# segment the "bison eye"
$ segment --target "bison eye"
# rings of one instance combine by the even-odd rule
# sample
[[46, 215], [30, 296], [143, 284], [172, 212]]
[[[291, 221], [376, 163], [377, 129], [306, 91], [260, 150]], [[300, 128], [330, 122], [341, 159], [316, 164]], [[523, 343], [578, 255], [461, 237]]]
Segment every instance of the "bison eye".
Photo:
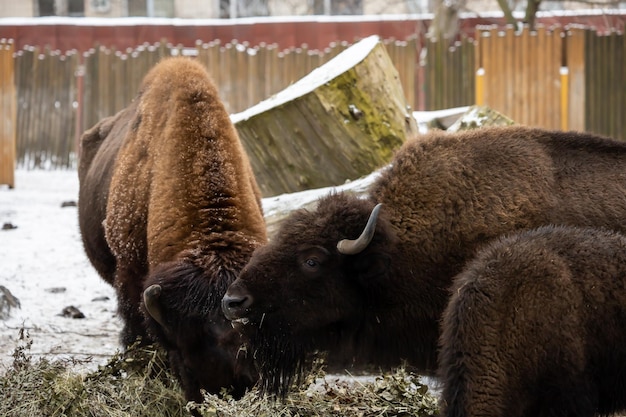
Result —
[[313, 269], [317, 269], [317, 268], [319, 264], [315, 259], [310, 259], [310, 258], [305, 261], [305, 265], [310, 268]]
[[307, 274], [317, 275], [320, 270], [329, 257], [329, 252], [321, 246], [310, 246], [308, 247], [300, 248], [298, 255], [298, 263], [302, 271]]

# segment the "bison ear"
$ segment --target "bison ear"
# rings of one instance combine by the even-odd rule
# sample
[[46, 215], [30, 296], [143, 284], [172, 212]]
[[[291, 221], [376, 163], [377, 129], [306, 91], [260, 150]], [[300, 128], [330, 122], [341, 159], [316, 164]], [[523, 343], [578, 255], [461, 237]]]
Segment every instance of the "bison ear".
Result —
[[363, 256], [359, 256], [355, 261], [354, 266], [355, 274], [361, 285], [367, 287], [384, 281], [390, 271], [391, 259], [389, 255], [385, 253], [364, 253]]

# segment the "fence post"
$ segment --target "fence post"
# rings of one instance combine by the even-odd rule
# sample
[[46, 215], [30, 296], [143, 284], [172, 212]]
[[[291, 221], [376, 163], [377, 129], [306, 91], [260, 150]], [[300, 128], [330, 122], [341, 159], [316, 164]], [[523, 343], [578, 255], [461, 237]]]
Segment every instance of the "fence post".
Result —
[[16, 137], [17, 116], [16, 111], [16, 94], [14, 72], [14, 60], [13, 56], [14, 48], [13, 40], [0, 39], [0, 44], [0, 184], [7, 184], [10, 188], [14, 188], [15, 184]]
[[485, 72], [484, 68], [480, 67], [476, 72], [475, 91], [476, 89], [475, 96], [475, 104], [478, 106], [484, 106], [484, 82]]

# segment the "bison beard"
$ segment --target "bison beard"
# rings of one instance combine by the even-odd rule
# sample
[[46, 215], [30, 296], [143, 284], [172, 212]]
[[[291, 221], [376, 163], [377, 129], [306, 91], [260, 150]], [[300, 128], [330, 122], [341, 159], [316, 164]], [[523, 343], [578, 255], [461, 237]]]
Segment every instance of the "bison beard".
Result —
[[252, 339], [252, 345], [258, 347], [253, 353], [253, 357], [257, 356], [263, 360], [257, 362], [257, 366], [261, 379], [258, 385], [261, 392], [267, 394], [274, 394], [283, 399], [288, 393], [290, 388], [295, 384], [297, 385], [303, 382], [305, 371], [310, 369], [313, 357], [310, 353], [310, 349], [305, 345], [297, 343], [290, 343], [291, 339], [267, 334], [259, 330]]

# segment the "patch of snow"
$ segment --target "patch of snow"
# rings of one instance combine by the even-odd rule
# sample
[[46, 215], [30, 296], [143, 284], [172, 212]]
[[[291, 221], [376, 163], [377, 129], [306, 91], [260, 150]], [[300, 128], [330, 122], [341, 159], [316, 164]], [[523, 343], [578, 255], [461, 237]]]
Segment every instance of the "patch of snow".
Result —
[[469, 106], [431, 111], [414, 111], [412, 114], [417, 124], [420, 133], [427, 133], [431, 128], [431, 122], [437, 121], [446, 128], [447, 128], [451, 125], [470, 109], [470, 106]]
[[343, 51], [325, 64], [318, 67], [302, 78], [293, 84], [269, 98], [239, 113], [231, 115], [231, 122], [236, 123], [243, 120], [247, 120], [254, 116], [303, 96], [313, 91], [320, 86], [339, 76], [355, 66], [366, 58], [371, 51], [380, 41], [379, 35], [372, 35], [356, 43]]

